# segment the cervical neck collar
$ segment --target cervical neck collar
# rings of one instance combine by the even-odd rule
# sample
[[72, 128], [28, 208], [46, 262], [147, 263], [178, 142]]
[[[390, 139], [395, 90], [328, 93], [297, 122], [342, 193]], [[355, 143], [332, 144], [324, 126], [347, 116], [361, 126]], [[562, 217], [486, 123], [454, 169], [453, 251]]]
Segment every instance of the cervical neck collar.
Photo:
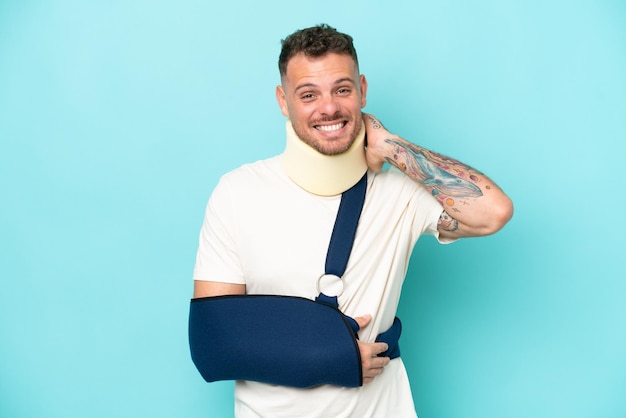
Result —
[[282, 165], [290, 179], [303, 189], [314, 194], [324, 196], [332, 196], [340, 194], [347, 190], [357, 183], [368, 169], [364, 150], [365, 134], [364, 124], [352, 145], [346, 152], [338, 155], [328, 156], [320, 153], [301, 140], [294, 131], [291, 121], [287, 119], [286, 126], [286, 145], [284, 153], [280, 157]]

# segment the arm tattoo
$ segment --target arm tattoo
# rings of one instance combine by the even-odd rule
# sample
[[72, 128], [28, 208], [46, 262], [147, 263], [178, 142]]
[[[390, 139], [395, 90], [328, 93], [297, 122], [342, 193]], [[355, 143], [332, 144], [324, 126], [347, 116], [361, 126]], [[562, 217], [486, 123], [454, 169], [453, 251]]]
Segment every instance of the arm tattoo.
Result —
[[459, 227], [457, 220], [452, 217], [444, 210], [440, 216], [437, 224], [439, 228], [446, 231], [451, 232], [457, 231]]
[[368, 117], [374, 129], [378, 129], [382, 128], [382, 123], [381, 123], [375, 118], [371, 115], [368, 115]]
[[[395, 139], [385, 139], [387, 143], [394, 145], [394, 158], [387, 158], [388, 162], [402, 170], [408, 175], [425, 186], [433, 189], [433, 195], [436, 191], [452, 197], [464, 198], [479, 197], [483, 195], [482, 190], [472, 182], [450, 173], [441, 168], [425, 155], [425, 153], [413, 144], [401, 142]], [[398, 160], [400, 155], [404, 156], [405, 164]]]

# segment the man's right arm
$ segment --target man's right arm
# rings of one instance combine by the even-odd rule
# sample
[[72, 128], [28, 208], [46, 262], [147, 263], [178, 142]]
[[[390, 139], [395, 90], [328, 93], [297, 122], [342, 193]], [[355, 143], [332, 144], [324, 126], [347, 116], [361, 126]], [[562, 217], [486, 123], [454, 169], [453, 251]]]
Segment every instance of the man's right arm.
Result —
[[[358, 341], [359, 349], [361, 356], [363, 375], [363, 382], [368, 383], [381, 373], [390, 360], [388, 357], [377, 357], [377, 355], [387, 350], [387, 344], [383, 343], [367, 343]], [[194, 280], [194, 298], [209, 297], [216, 296], [245, 294], [246, 286], [242, 284], [236, 284], [210, 281]], [[366, 326], [372, 318], [368, 316], [363, 316], [355, 318], [360, 327]]]
[[196, 298], [229, 295], [241, 295], [246, 293], [246, 288], [245, 284], [238, 284], [200, 280], [194, 280], [194, 290], [193, 297]]

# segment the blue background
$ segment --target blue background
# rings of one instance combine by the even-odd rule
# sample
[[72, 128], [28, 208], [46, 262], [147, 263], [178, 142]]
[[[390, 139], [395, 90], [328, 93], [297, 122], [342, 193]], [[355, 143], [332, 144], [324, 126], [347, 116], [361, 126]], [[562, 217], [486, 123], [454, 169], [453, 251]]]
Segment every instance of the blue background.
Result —
[[232, 383], [205, 384], [193, 367], [188, 352], [186, 326], [197, 238], [207, 198], [221, 174], [242, 164], [283, 151], [284, 121], [274, 98], [280, 40], [294, 30], [324, 21], [354, 36], [362, 70], [370, 82], [367, 111], [379, 117], [389, 129], [414, 142], [477, 167], [495, 179], [514, 198], [516, 215], [500, 234], [441, 247], [430, 237], [418, 242], [399, 309], [405, 323], [402, 346], [420, 418], [573, 417], [616, 418], [626, 416], [626, 287], [623, 270], [624, 156], [626, 133], [626, 3], [618, 0], [539, 1], [276, 1], [272, 2], [140, 1], [2, 0], [0, 12], [0, 417], [227, 417], [232, 415]]

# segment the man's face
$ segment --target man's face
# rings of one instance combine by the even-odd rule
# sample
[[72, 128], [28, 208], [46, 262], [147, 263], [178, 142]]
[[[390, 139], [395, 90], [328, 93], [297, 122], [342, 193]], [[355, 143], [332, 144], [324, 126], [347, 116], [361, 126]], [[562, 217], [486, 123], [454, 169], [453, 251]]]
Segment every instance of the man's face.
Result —
[[322, 57], [310, 58], [301, 53], [289, 59], [286, 74], [282, 79], [282, 86], [276, 86], [276, 96], [283, 114], [290, 118], [296, 134], [306, 143], [321, 153], [327, 155], [341, 154], [349, 149], [361, 129], [362, 118], [360, 109], [365, 106], [367, 85], [365, 77], [359, 74], [355, 63], [351, 56], [342, 54], [330, 53]]

